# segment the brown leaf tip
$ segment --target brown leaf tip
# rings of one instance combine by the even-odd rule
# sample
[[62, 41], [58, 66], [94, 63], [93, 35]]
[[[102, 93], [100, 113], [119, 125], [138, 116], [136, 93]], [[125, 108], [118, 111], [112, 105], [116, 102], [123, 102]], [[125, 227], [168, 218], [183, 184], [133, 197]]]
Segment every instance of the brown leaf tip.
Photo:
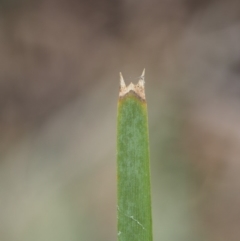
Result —
[[126, 85], [122, 75], [120, 71], [120, 88], [119, 97], [123, 97], [124, 96], [131, 91], [136, 92], [134, 93], [142, 99], [145, 100], [145, 69], [144, 69], [141, 76], [140, 77], [138, 82], [135, 86], [132, 82], [127, 86]]

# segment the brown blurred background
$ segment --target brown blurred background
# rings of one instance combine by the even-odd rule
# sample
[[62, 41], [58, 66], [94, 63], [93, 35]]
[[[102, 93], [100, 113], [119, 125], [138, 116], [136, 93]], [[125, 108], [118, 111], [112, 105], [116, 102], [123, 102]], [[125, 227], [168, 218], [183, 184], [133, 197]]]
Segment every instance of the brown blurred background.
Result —
[[127, 83], [136, 82], [144, 67], [146, 68], [146, 92], [148, 103], [150, 132], [153, 204], [154, 240], [169, 241], [233, 241], [240, 240], [240, 90], [240, 0], [156, 0], [146, 1], [124, 0], [105, 0], [101, 1], [81, 0], [0, 0], [0, 241], [62, 241], [89, 240], [108, 241], [116, 240], [116, 111], [119, 83], [118, 72], [122, 72]]

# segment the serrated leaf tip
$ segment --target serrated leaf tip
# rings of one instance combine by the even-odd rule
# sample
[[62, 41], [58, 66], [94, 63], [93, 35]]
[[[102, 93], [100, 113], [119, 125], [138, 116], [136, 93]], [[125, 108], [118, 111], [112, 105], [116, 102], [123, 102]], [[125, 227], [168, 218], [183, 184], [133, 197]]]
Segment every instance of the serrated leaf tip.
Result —
[[126, 85], [121, 72], [119, 73], [120, 75], [120, 87], [121, 89], [126, 87]]
[[133, 91], [140, 99], [145, 100], [145, 86], [144, 88], [145, 80], [145, 69], [144, 69], [141, 76], [140, 75], [139, 80], [137, 84], [135, 85], [131, 82], [127, 87], [125, 83], [122, 75], [120, 71], [120, 89], [119, 96], [122, 97], [131, 91]]
[[141, 76], [140, 77], [138, 84], [140, 87], [141, 85], [143, 89], [144, 88], [145, 82], [145, 68], [144, 68]]

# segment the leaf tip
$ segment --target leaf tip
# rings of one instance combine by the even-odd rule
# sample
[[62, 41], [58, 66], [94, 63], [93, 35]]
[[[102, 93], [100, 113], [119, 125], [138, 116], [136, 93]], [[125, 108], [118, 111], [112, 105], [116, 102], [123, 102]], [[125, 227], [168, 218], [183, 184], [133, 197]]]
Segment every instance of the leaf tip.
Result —
[[140, 77], [138, 84], [140, 87], [141, 85], [143, 89], [144, 88], [145, 82], [145, 68], [144, 68], [141, 76]]
[[121, 72], [119, 73], [120, 77], [120, 89], [121, 89], [126, 87], [126, 85]]
[[140, 75], [139, 80], [137, 84], [135, 85], [131, 82], [127, 87], [126, 85], [123, 78], [121, 71], [120, 73], [120, 88], [119, 97], [123, 97], [130, 92], [134, 92], [136, 96], [143, 100], [147, 99], [145, 97], [145, 67], [144, 69], [141, 76]]

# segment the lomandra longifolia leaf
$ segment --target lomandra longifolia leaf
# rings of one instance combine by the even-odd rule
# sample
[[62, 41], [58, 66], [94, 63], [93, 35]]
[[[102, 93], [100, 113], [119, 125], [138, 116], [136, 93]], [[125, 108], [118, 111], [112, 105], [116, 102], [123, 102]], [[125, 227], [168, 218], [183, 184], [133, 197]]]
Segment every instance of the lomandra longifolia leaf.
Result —
[[117, 130], [117, 163], [118, 197], [118, 241], [152, 241], [152, 227], [151, 204], [150, 170], [149, 163], [149, 144], [148, 129], [147, 106], [145, 97], [144, 80], [144, 75], [145, 71], [144, 70], [137, 85], [131, 84], [127, 88], [121, 74], [120, 75], [120, 89], [118, 105]]

